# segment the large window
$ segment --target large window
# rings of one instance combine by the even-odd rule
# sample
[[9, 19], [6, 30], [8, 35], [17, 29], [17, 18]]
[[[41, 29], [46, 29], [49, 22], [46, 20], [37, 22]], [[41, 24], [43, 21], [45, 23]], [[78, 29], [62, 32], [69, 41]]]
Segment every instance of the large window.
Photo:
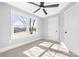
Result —
[[34, 34], [37, 34], [37, 23], [36, 19], [34, 19], [30, 17], [25, 16], [20, 14], [16, 14], [12, 12], [11, 15], [11, 35], [12, 33], [11, 38], [13, 39], [20, 38], [18, 37], [26, 36]]

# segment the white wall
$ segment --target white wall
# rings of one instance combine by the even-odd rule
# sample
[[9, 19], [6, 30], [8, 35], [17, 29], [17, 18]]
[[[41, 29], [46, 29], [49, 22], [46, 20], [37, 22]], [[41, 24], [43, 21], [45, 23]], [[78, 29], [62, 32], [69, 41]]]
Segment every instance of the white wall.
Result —
[[64, 40], [63, 41], [64, 37], [64, 28], [63, 30], [64, 24], [64, 12], [70, 8], [74, 5], [76, 4], [76, 2], [72, 2], [66, 6], [60, 11], [59, 16], [59, 35], [60, 33], [59, 38], [62, 43]]
[[48, 20], [47, 19], [43, 19], [43, 29], [42, 33], [43, 31], [42, 35], [43, 39], [48, 39]]
[[[48, 29], [50, 29], [48, 27], [49, 22], [48, 21], [50, 18], [53, 19], [54, 17], [58, 17], [59, 20], [59, 31], [61, 32], [59, 34], [61, 35], [59, 37], [60, 42], [64, 42], [64, 30], [63, 27], [64, 27], [64, 16], [65, 14], [68, 14], [68, 17], [71, 19], [71, 22], [72, 20], [77, 20], [73, 22], [75, 23], [75, 27], [74, 28], [75, 30], [74, 33], [72, 33], [72, 36], [71, 35], [72, 39], [69, 39], [70, 41], [67, 42], [70, 42], [70, 48], [68, 48], [72, 50], [72, 52], [74, 52], [75, 54], [79, 55], [79, 3], [70, 3], [71, 4], [66, 7], [61, 11], [61, 13], [57, 15], [54, 16], [52, 16], [48, 18], [45, 18], [43, 21], [44, 23], [43, 23], [44, 25], [43, 25], [43, 39], [49, 39], [48, 32], [49, 31]], [[70, 9], [70, 11], [69, 12], [65, 12], [66, 11]], [[64, 12], [66, 13], [64, 14]], [[71, 26], [73, 26], [72, 24]], [[72, 15], [70, 16], [70, 15]], [[75, 6], [75, 7], [74, 6]], [[69, 12], [70, 12], [70, 13]], [[68, 13], [69, 13], [69, 14]], [[66, 17], [67, 17], [67, 16]], [[66, 18], [67, 19], [67, 18]], [[52, 25], [51, 25], [52, 26]]]
[[[8, 5], [4, 3], [0, 3], [0, 52], [2, 52], [9, 49], [13, 48], [17, 46], [31, 42], [36, 40], [41, 39], [42, 27], [42, 22], [41, 18], [39, 18], [30, 14], [27, 13], [14, 7]], [[37, 35], [33, 35], [28, 37], [24, 37], [19, 39], [11, 40], [11, 8], [12, 8], [21, 12], [22, 12], [27, 15], [31, 17], [36, 17], [38, 20], [38, 27], [39, 31], [38, 29], [39, 33]]]
[[60, 13], [59, 16], [59, 38], [60, 42], [63, 42], [64, 36], [64, 29], [63, 31], [64, 23], [64, 13]]
[[[79, 3], [76, 3], [76, 4], [64, 12], [64, 19], [65, 21], [68, 20], [67, 24], [63, 23], [66, 25], [69, 25], [65, 28], [63, 29], [66, 31], [68, 31], [69, 35], [68, 33], [68, 38], [67, 39], [69, 40], [67, 40], [63, 39], [65, 40], [67, 45], [69, 48], [70, 49], [75, 53], [78, 55], [79, 55]], [[68, 44], [67, 42], [68, 41]]]
[[[43, 22], [44, 26], [43, 24], [43, 39], [51, 40], [58, 41], [59, 41], [59, 33], [58, 34], [57, 36], [58, 36], [57, 40], [56, 38], [55, 40], [56, 34], [55, 32], [57, 31], [56, 30], [59, 32], [59, 19], [59, 15], [57, 14], [55, 15], [54, 15], [50, 17], [43, 19], [44, 24]], [[58, 27], [58, 29], [56, 29], [54, 33], [54, 31], [53, 31], [56, 25], [57, 25]], [[55, 20], [56, 20], [56, 21], [55, 22]], [[56, 24], [56, 23], [57, 23], [58, 24]], [[52, 34], [52, 32], [53, 32], [53, 33]]]

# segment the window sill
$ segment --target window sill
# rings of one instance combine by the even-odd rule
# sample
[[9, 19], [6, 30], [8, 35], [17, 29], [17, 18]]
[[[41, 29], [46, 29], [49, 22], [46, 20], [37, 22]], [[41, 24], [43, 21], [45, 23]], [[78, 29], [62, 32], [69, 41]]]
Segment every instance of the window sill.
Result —
[[26, 37], [26, 38], [34, 36], [35, 36], [39, 33], [36, 33], [32, 34], [26, 34], [18, 36], [13, 35], [15, 36], [11, 36], [11, 40], [20, 39]]

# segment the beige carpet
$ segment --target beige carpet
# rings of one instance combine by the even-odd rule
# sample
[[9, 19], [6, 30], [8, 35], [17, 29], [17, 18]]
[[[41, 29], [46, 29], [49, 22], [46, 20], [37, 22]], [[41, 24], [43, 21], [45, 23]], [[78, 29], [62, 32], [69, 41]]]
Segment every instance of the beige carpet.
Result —
[[34, 42], [18, 47], [14, 49], [12, 49], [3, 53], [0, 54], [0, 57], [73, 57], [78, 56], [74, 54], [63, 47], [64, 46], [60, 44], [53, 41], [43, 40], [39, 40]]

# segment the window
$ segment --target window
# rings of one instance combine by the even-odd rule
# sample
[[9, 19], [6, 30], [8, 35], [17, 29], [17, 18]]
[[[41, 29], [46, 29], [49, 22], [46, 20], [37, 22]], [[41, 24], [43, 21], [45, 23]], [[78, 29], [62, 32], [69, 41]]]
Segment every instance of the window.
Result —
[[36, 19], [31, 18], [23, 15], [21, 14], [16, 14], [12, 12], [11, 15], [11, 39], [14, 39], [24, 36], [22, 37], [34, 34], [38, 33], [37, 32], [37, 23]]

